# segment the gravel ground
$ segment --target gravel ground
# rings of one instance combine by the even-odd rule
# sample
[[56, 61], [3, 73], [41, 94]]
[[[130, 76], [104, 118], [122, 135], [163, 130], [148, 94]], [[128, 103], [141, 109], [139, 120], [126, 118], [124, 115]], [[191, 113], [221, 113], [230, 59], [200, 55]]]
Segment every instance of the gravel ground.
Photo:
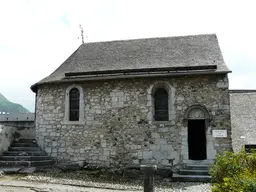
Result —
[[[51, 173], [36, 173], [25, 176], [16, 176], [8, 177], [8, 179], [0, 178], [0, 191], [3, 192], [60, 192], [98, 192], [117, 192], [121, 191], [130, 192], [143, 192], [143, 184], [141, 180], [129, 180], [118, 177], [118, 178], [108, 175], [100, 174], [102, 175], [89, 175], [82, 172], [60, 173], [53, 172]], [[155, 183], [155, 192], [211, 192], [211, 185], [208, 183], [195, 183], [189, 182], [185, 183], [179, 182], [170, 182], [167, 180], [157, 180]]]
[[[121, 191], [127, 190], [138, 191], [143, 191], [143, 189], [142, 182], [138, 181], [134, 181], [133, 183], [129, 182], [108, 182], [104, 180], [102, 182], [98, 181], [73, 180], [73, 179], [54, 178], [45, 176], [27, 176], [26, 180], [38, 182], [51, 183], [55, 183], [69, 185], [88, 187], [93, 187], [105, 189], [113, 189]], [[168, 181], [162, 182], [156, 181], [156, 192], [210, 192], [211, 185], [209, 183], [205, 183], [179, 182], [166, 182]]]
[[[9, 181], [2, 183], [0, 181], [0, 191], [3, 192], [117, 192], [120, 190], [108, 189], [95, 188], [87, 187], [83, 187], [68, 185], [57, 184], [41, 183], [36, 182], [18, 181]], [[135, 192], [137, 191], [131, 190], [125, 190], [125, 192]]]

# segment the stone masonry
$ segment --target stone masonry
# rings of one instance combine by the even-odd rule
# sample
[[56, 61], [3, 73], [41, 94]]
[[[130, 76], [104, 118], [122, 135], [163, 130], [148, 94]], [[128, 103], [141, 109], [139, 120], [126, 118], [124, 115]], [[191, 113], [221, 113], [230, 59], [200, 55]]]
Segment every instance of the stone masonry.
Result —
[[[2, 155], [2, 153], [8, 150], [8, 148], [13, 140], [16, 139], [34, 139], [35, 137], [35, 128], [34, 130], [35, 125], [33, 120], [31, 121], [22, 121], [24, 122], [16, 121], [10, 121], [8, 122], [4, 121], [0, 121], [0, 155]], [[6, 115], [1, 115], [4, 116]]]
[[244, 145], [249, 144], [256, 144], [256, 131], [255, 127], [256, 121], [256, 113], [255, 115], [256, 107], [256, 92], [252, 91], [248, 90], [250, 91], [230, 91], [231, 114], [232, 130], [232, 138], [233, 148], [235, 152], [237, 152], [244, 148]]
[[[92, 165], [114, 167], [138, 165], [144, 163], [153, 163], [159, 166], [166, 166], [183, 162], [187, 157], [185, 148], [187, 131], [184, 114], [188, 108], [194, 105], [200, 105], [205, 107], [209, 113], [210, 119], [207, 128], [207, 159], [214, 159], [216, 153], [226, 149], [231, 150], [231, 134], [230, 111], [228, 84], [228, 79], [226, 75], [200, 75], [196, 76], [187, 76], [123, 79], [116, 80], [94, 81], [83, 81], [72, 84], [68, 83], [39, 85], [38, 89], [36, 107], [36, 138], [40, 146], [50, 155], [57, 158], [60, 161], [69, 161], [81, 164], [85, 162]], [[81, 122], [69, 122], [65, 120], [66, 90], [73, 86], [80, 86], [83, 90], [83, 99], [82, 103], [84, 115]], [[152, 91], [158, 87], [165, 87], [169, 93], [169, 121], [163, 122], [157, 122], [153, 120], [153, 113]], [[211, 134], [213, 129], [226, 129], [228, 134], [227, 138], [213, 138]]]

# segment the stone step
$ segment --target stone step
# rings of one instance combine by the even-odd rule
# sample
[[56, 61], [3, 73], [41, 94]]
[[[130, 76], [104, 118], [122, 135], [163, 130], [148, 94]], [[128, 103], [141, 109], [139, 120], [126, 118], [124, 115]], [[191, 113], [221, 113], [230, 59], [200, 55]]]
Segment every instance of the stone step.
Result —
[[211, 176], [207, 175], [181, 175], [174, 173], [172, 179], [174, 180], [172, 181], [181, 182], [210, 182], [211, 180]]
[[15, 143], [11, 144], [11, 147], [38, 147], [38, 144], [36, 143], [22, 143], [18, 142], [20, 143]]
[[1, 167], [0, 170], [0, 172], [4, 172], [6, 174], [12, 174], [17, 173], [24, 167]]
[[19, 151], [23, 152], [34, 151], [40, 151], [42, 150], [38, 147], [9, 147], [9, 151]]
[[20, 139], [17, 141], [13, 141], [13, 143], [36, 143], [38, 142], [34, 139]]
[[210, 165], [202, 165], [204, 164], [200, 165], [191, 165], [193, 164], [189, 165], [191, 164], [186, 164], [185, 167], [185, 169], [194, 170], [209, 170], [210, 169]]
[[209, 171], [207, 170], [195, 170], [191, 169], [193, 170], [189, 169], [180, 169], [179, 171], [179, 175], [209, 175]]
[[26, 167], [22, 166], [14, 167], [0, 167], [0, 172], [5, 172], [3, 173], [8, 174], [23, 173], [28, 174], [32, 173], [36, 171], [42, 171], [46, 168], [48, 169], [53, 167], [53, 165], [43, 165], [45, 166], [35, 167]]
[[[14, 141], [8, 149], [8, 151], [4, 152], [2, 156], [0, 156], [0, 169], [2, 168], [7, 169], [12, 172], [13, 172], [13, 168], [17, 168], [14, 170], [20, 169], [25, 173], [29, 172], [34, 171], [39, 168], [42, 169], [46, 167], [53, 167], [51, 166], [55, 164], [55, 162], [52, 157], [47, 156], [47, 155], [38, 145], [35, 139], [21, 139], [18, 141]], [[25, 170], [22, 169], [25, 168]]]
[[4, 152], [3, 155], [4, 156], [44, 156], [47, 154], [43, 151], [6, 151], [8, 152]]
[[45, 160], [41, 161], [0, 161], [0, 167], [22, 167], [20, 166], [25, 167], [37, 167], [49, 165], [53, 165], [54, 163], [54, 161], [52, 160]]
[[48, 160], [52, 160], [52, 158], [48, 156], [0, 156], [0, 161], [25, 161], [23, 160], [28, 161], [37, 161]]

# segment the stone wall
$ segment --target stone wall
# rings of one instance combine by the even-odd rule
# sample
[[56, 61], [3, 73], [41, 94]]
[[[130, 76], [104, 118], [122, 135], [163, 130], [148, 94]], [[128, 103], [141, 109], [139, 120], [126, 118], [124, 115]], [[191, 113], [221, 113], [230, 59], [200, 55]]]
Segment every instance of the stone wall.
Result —
[[13, 140], [14, 139], [24, 138], [25, 139], [34, 139], [35, 137], [35, 126], [33, 121], [29, 121], [31, 122], [0, 122], [0, 155], [5, 151], [9, 150], [8, 149], [8, 148]]
[[[184, 148], [184, 137], [186, 140], [186, 124], [184, 121], [184, 113], [190, 106], [198, 104], [204, 106], [209, 112], [211, 119], [207, 127], [208, 136], [212, 144], [211, 148], [212, 152], [231, 148], [231, 134], [229, 101], [228, 80], [226, 75], [217, 75], [205, 76], [202, 75], [198, 76], [169, 77], [149, 78], [125, 79], [114, 80], [80, 82], [75, 85], [83, 88], [83, 98], [84, 120], [77, 122], [77, 123], [65, 121], [65, 100], [67, 95], [66, 91], [73, 84], [52, 84], [39, 86], [37, 95], [36, 112], [36, 138], [40, 146], [50, 155], [57, 158], [60, 161], [69, 161], [81, 163], [86, 162], [93, 165], [119, 167], [124, 166], [138, 165], [142, 163], [154, 163], [160, 166], [165, 166], [182, 162], [186, 156]], [[153, 119], [153, 105], [152, 92], [157, 87], [166, 87], [169, 94], [169, 121], [165, 122], [155, 122]], [[212, 129], [226, 129], [228, 132], [228, 138], [212, 138], [211, 133]]]
[[7, 150], [11, 143], [13, 139], [13, 137], [14, 129], [12, 127], [8, 127], [4, 125], [0, 124], [0, 154], [1, 156], [4, 151], [8, 151]]
[[231, 111], [232, 133], [232, 139], [233, 147], [236, 152], [240, 150], [244, 147], [245, 144], [256, 144], [256, 127], [255, 129], [256, 121], [256, 92], [242, 92], [243, 90], [237, 92], [233, 92], [231, 91], [230, 95]]

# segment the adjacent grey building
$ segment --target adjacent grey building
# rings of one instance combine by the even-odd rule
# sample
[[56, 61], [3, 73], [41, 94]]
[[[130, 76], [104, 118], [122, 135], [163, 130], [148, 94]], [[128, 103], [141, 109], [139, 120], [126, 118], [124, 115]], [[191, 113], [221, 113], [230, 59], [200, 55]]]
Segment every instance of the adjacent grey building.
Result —
[[256, 103], [255, 105], [256, 99], [256, 90], [230, 90], [231, 115], [232, 131], [232, 136], [233, 148], [236, 153], [242, 149], [243, 149], [244, 145], [256, 145], [256, 126], [255, 128], [256, 122]]
[[223, 150], [232, 150], [231, 135], [229, 84], [227, 75], [230, 71], [225, 64], [221, 53], [216, 34], [191, 36], [144, 39], [90, 43], [82, 44], [63, 64], [47, 77], [30, 87], [36, 94], [36, 138], [40, 147], [46, 151], [50, 156], [55, 157], [60, 161], [76, 162], [81, 164], [85, 162], [92, 165], [114, 167], [139, 165], [143, 163], [154, 163], [161, 167], [182, 163], [188, 164], [193, 163], [205, 164], [213, 162], [217, 153]]

